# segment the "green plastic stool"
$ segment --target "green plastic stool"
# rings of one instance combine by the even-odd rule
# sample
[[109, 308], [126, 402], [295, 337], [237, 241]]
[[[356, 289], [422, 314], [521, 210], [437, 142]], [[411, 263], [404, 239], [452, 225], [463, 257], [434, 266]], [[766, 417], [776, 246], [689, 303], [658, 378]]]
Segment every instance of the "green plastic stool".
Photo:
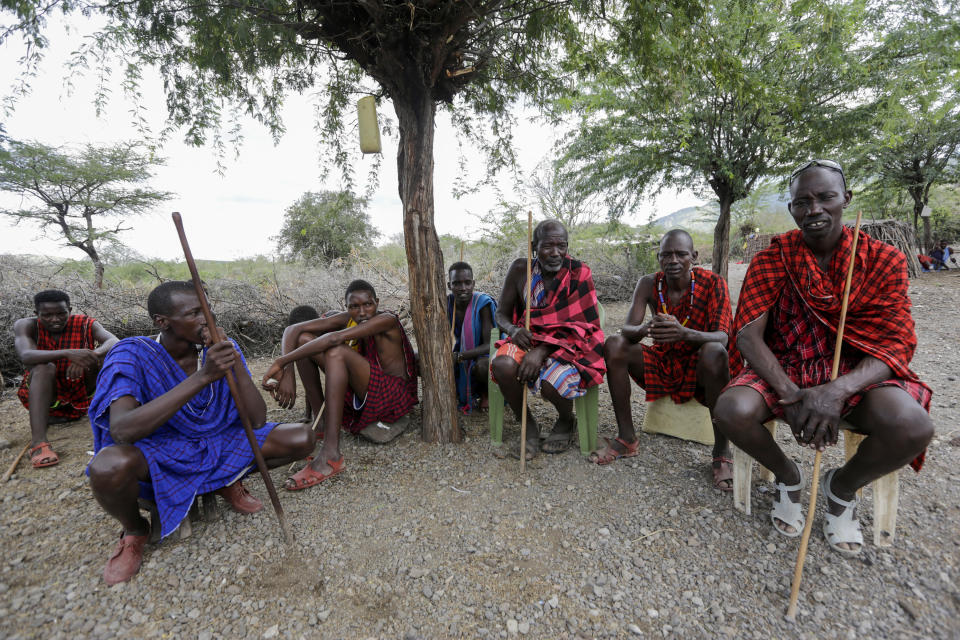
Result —
[[[599, 418], [599, 385], [588, 389], [584, 395], [574, 399], [574, 403], [581, 454], [587, 456], [597, 448], [597, 437]], [[488, 382], [488, 393], [489, 407], [488, 411], [491, 442], [496, 445], [502, 444], [502, 438], [505, 403], [504, 398], [497, 384], [491, 378]], [[496, 351], [495, 343], [499, 338], [499, 328], [495, 327], [491, 330], [489, 362], [492, 364]], [[598, 303], [598, 313], [601, 329], [604, 325], [605, 315], [603, 306]]]

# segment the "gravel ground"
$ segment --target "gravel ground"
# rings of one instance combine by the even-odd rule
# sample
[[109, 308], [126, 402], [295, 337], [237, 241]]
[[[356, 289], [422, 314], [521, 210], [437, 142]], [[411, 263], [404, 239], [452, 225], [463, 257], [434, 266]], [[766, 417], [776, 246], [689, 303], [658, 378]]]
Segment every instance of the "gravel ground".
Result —
[[[707, 447], [660, 436], [641, 435], [642, 456], [601, 468], [587, 463], [574, 451], [535, 459], [522, 477], [516, 461], [493, 458], [483, 415], [466, 417], [464, 445], [425, 445], [413, 430], [384, 447], [345, 437], [346, 473], [312, 490], [280, 495], [297, 543], [286, 549], [269, 506], [257, 516], [240, 516], [222, 508], [218, 522], [194, 524], [192, 538], [148, 547], [143, 568], [128, 584], [107, 589], [100, 575], [119, 528], [92, 500], [83, 471], [91, 444], [86, 420], [51, 429], [51, 439], [63, 462], [55, 468], [33, 471], [26, 463], [0, 493], [0, 637], [328, 638], [645, 637], [960, 638], [960, 508], [956, 483], [960, 480], [960, 386], [957, 382], [960, 273], [924, 275], [911, 286], [921, 343], [912, 367], [935, 389], [932, 414], [938, 429], [923, 473], [902, 472], [897, 538], [894, 547], [879, 549], [872, 545], [872, 496], [868, 489], [860, 516], [868, 542], [858, 559], [844, 559], [824, 545], [818, 515], [808, 554], [797, 623], [783, 620], [798, 541], [775, 534], [769, 520], [770, 488], [754, 482], [752, 516], [734, 511], [731, 496], [711, 489]], [[5, 469], [27, 440], [28, 418], [9, 388], [1, 398], [0, 469]], [[601, 434], [616, 434], [606, 387], [601, 390]], [[608, 329], [622, 324], [627, 305], [608, 305]], [[551, 411], [538, 398], [531, 409], [543, 424], [552, 422]], [[270, 419], [294, 420], [300, 411], [270, 410]], [[254, 476], [247, 486], [268, 503], [261, 480]], [[789, 450], [808, 467], [813, 456], [791, 444]], [[643, 392], [634, 392], [636, 420], [642, 416]], [[830, 450], [824, 464], [838, 463], [842, 451]], [[515, 438], [520, 428], [508, 418], [506, 436]], [[288, 470], [277, 469], [272, 478], [279, 487]], [[256, 360], [253, 372], [262, 373], [268, 363]], [[743, 266], [732, 273], [735, 290]]]

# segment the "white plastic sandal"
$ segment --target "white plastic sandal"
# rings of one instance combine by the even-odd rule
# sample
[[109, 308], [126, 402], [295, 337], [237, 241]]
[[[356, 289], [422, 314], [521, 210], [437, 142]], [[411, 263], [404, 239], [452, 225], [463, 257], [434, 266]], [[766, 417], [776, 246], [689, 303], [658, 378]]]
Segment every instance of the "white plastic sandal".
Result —
[[[787, 492], [800, 491], [805, 487], [805, 479], [802, 471], [799, 466], [795, 465], [800, 476], [800, 481], [795, 485], [789, 486], [777, 481], [774, 485], [777, 492], [770, 515], [775, 529], [781, 534], [788, 537], [795, 537], [800, 536], [805, 524], [805, 520], [800, 502], [793, 502]], [[793, 527], [795, 531], [791, 533], [781, 528], [778, 521], [784, 525]]]
[[[856, 497], [851, 501], [845, 501], [835, 496], [831, 490], [831, 483], [837, 468], [826, 471], [824, 478], [824, 494], [828, 500], [844, 507], [844, 511], [839, 515], [831, 514], [828, 507], [825, 513], [825, 520], [823, 526], [823, 532], [828, 545], [834, 550], [847, 557], [854, 557], [861, 553], [863, 546], [863, 537], [860, 524], [855, 511], [859, 501]], [[856, 550], [842, 548], [837, 545], [841, 543], [859, 545]]]

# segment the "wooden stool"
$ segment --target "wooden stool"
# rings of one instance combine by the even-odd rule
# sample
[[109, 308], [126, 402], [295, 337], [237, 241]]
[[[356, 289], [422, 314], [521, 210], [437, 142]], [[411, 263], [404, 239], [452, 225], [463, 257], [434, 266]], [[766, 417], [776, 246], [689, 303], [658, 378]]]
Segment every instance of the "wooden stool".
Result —
[[641, 431], [649, 433], [659, 433], [690, 441], [712, 446], [715, 441], [709, 410], [695, 399], [677, 405], [669, 396], [659, 398], [647, 404]]
[[[898, 470], [873, 481], [874, 515], [874, 545], [880, 547], [891, 546], [895, 538], [896, 521], [899, 495]], [[734, 505], [736, 509], [750, 516], [751, 510], [752, 470], [753, 459], [731, 443], [734, 461], [734, 478], [733, 483]], [[844, 440], [845, 454], [847, 461], [854, 455], [865, 437], [850, 430], [851, 426], [845, 422], [840, 422]], [[771, 483], [775, 480], [773, 473], [761, 466], [761, 479]], [[772, 420], [763, 425], [770, 431], [771, 436], [775, 437], [778, 420]], [[857, 493], [862, 495], [862, 489]]]
[[[180, 524], [167, 538], [174, 541], [189, 538], [192, 534], [192, 528], [191, 521], [201, 520], [208, 523], [216, 521], [219, 515], [216, 503], [215, 493], [207, 493], [196, 497], [187, 515]], [[159, 513], [155, 502], [144, 498], [138, 498], [139, 507], [149, 512], [151, 527], [148, 541], [153, 544], [159, 543], [161, 539], [161, 530]]]

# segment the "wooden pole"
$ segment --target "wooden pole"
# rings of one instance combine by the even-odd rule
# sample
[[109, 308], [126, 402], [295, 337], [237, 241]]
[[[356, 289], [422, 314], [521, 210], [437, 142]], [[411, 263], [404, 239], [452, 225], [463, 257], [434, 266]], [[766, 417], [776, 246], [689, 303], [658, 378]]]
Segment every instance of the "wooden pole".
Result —
[[[528, 233], [527, 252], [526, 275], [526, 285], [527, 291], [525, 313], [525, 327], [529, 332], [530, 326], [530, 309], [532, 293], [531, 273], [532, 269], [532, 211], [528, 211]], [[527, 424], [528, 402], [528, 387], [525, 381], [521, 381], [522, 387], [521, 441], [520, 450], [520, 469], [521, 473], [525, 472], [526, 428]]]
[[30, 446], [29, 442], [16, 457], [10, 466], [4, 474], [2, 478], [2, 482], [7, 482], [10, 478], [14, 472], [20, 461], [26, 453]]
[[[799, 593], [805, 559], [812, 527], [814, 509], [818, 492], [819, 478], [822, 452], [817, 450], [814, 461], [812, 484], [806, 520], [795, 566], [788, 609], [786, 615], [787, 620], [794, 621], [797, 613]], [[850, 259], [847, 269], [834, 353], [831, 375], [831, 381], [838, 377], [839, 365], [849, 297], [858, 241], [862, 212], [858, 210], [853, 236]]]
[[[255, 437], [251, 420], [239, 392], [235, 375], [235, 371], [228, 371], [225, 377], [232, 397], [237, 407], [238, 413], [255, 459], [258, 470], [260, 472], [278, 519], [286, 543], [290, 544], [293, 540], [285, 519], [284, 513], [260, 448]], [[208, 304], [205, 292], [185, 234], [181, 217], [178, 212], [173, 212], [172, 217], [180, 239], [184, 254], [203, 313], [206, 320], [212, 343], [220, 338], [222, 333], [217, 326]]]

